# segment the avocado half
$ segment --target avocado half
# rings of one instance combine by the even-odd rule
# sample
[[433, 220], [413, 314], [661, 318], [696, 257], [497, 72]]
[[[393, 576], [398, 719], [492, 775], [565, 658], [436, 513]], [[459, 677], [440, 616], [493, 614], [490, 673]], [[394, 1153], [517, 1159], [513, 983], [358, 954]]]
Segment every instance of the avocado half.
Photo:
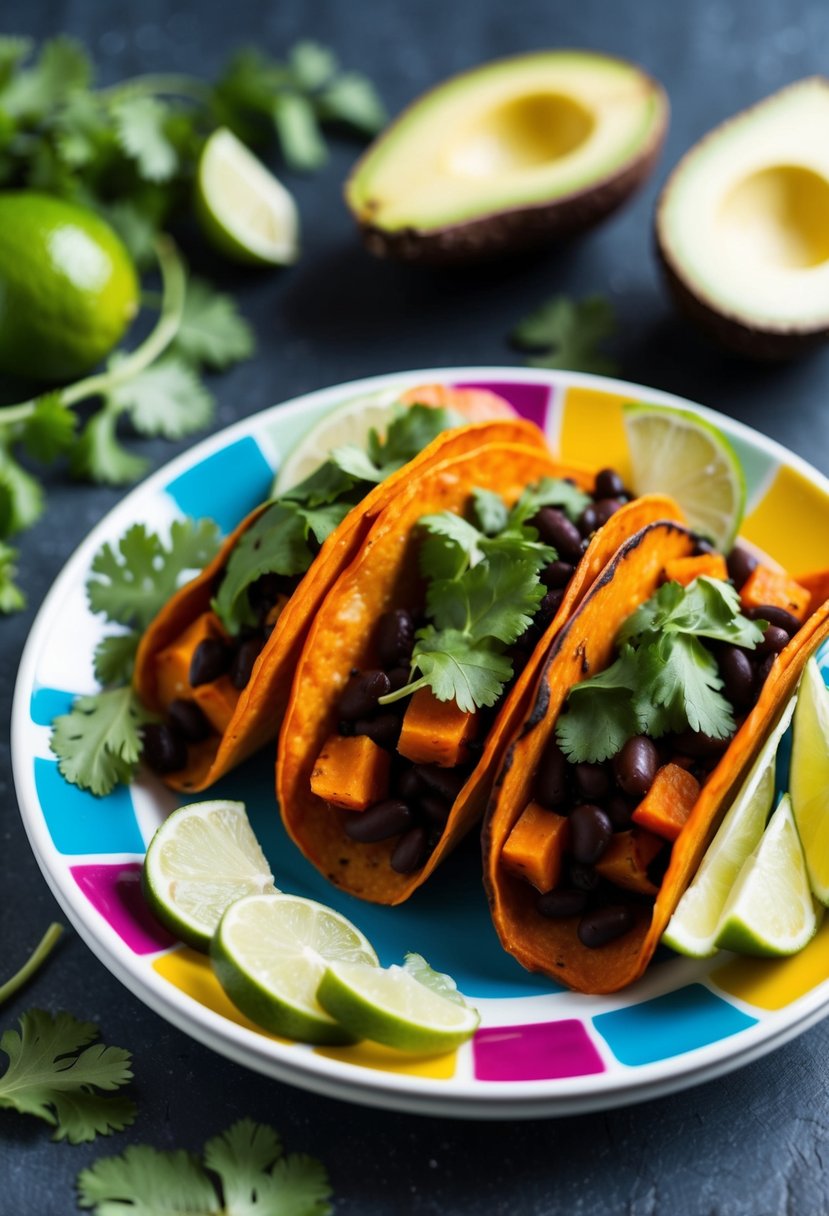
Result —
[[471, 261], [547, 244], [594, 225], [621, 204], [647, 176], [657, 159], [667, 127], [668, 101], [661, 86], [629, 62], [590, 52], [549, 50], [490, 63], [452, 78], [415, 101], [368, 149], [346, 182], [345, 197], [361, 228], [368, 249], [379, 256], [429, 263]]
[[771, 359], [795, 356], [829, 337], [829, 79], [814, 76], [787, 87], [715, 128], [688, 152], [672, 173], [656, 206], [656, 239], [670, 289], [681, 309], [716, 340], [746, 356]]

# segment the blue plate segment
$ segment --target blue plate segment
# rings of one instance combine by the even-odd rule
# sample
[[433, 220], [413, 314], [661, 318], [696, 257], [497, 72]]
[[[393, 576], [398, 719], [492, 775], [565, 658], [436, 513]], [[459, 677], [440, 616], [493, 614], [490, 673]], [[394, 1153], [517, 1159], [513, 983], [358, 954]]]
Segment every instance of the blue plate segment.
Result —
[[119, 853], [143, 854], [145, 846], [137, 823], [129, 790], [120, 785], [107, 797], [99, 798], [66, 782], [59, 772], [57, 763], [43, 758], [34, 758], [34, 768], [36, 789], [46, 824], [56, 848], [60, 853], [74, 855], [90, 853], [104, 854]]
[[197, 518], [209, 517], [215, 520], [224, 532], [229, 532], [256, 506], [268, 497], [273, 478], [273, 470], [253, 437], [246, 437], [205, 458], [164, 487], [183, 513]]
[[594, 1017], [592, 1022], [619, 1061], [630, 1066], [649, 1064], [709, 1045], [731, 1036], [753, 1025], [758, 1020], [735, 1008], [702, 985], [694, 984], [645, 1002]]
[[44, 686], [33, 690], [30, 702], [30, 715], [34, 724], [40, 726], [51, 726], [54, 717], [70, 712], [76, 694]]

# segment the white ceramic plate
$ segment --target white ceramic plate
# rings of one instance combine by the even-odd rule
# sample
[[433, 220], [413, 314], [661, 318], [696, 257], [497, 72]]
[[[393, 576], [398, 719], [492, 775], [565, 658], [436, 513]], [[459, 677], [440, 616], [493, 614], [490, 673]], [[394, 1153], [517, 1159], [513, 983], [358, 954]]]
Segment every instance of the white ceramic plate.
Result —
[[340, 1098], [403, 1110], [485, 1118], [555, 1115], [608, 1107], [682, 1088], [730, 1070], [769, 1051], [824, 1016], [829, 1005], [825, 929], [801, 955], [783, 963], [763, 963], [720, 956], [702, 964], [670, 956], [653, 964], [640, 984], [611, 998], [577, 996], [523, 970], [500, 949], [488, 916], [475, 840], [469, 840], [412, 900], [394, 910], [361, 903], [332, 888], [302, 859], [281, 828], [273, 794], [273, 755], [264, 753], [224, 779], [213, 793], [244, 799], [282, 888], [326, 901], [349, 915], [375, 944], [383, 962], [399, 961], [406, 950], [419, 951], [439, 970], [449, 971], [482, 1011], [482, 1025], [473, 1042], [449, 1056], [416, 1060], [371, 1046], [322, 1050], [278, 1040], [259, 1032], [224, 998], [205, 959], [173, 942], [151, 920], [141, 900], [138, 877], [146, 842], [177, 799], [151, 776], [99, 800], [64, 783], [49, 749], [49, 723], [77, 694], [95, 690], [90, 657], [104, 626], [87, 608], [84, 589], [92, 557], [104, 541], [117, 539], [136, 519], [163, 531], [179, 514], [212, 515], [226, 531], [267, 494], [275, 469], [303, 432], [340, 401], [393, 386], [432, 382], [493, 386], [542, 427], [565, 460], [628, 468], [620, 406], [631, 398], [701, 410], [731, 437], [745, 469], [749, 496], [744, 534], [795, 572], [829, 565], [829, 482], [815, 470], [765, 437], [709, 411], [647, 388], [583, 375], [496, 368], [420, 370], [337, 386], [267, 410], [208, 439], [148, 479], [106, 517], [68, 562], [37, 616], [19, 671], [12, 722], [14, 774], [24, 823], [42, 871], [70, 920], [107, 969], [159, 1014], [214, 1049], [266, 1075]]

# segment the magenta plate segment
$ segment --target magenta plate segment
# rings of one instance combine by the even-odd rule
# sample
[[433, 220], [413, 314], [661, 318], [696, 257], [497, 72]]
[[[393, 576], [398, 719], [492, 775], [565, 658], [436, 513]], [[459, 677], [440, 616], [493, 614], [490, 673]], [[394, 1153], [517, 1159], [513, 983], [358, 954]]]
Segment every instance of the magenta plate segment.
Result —
[[141, 955], [158, 952], [175, 944], [175, 940], [161, 927], [149, 911], [140, 889], [141, 865], [136, 863], [117, 864], [89, 864], [70, 867], [73, 877], [90, 902], [134, 953]]
[[594, 1074], [605, 1071], [605, 1066], [583, 1023], [575, 1018], [556, 1021], [484, 1029], [477, 1032], [473, 1041], [474, 1070], [476, 1079], [483, 1081], [522, 1081], [543, 1080]]
[[510, 403], [522, 417], [533, 422], [544, 430], [548, 412], [552, 399], [553, 389], [548, 385], [527, 383], [481, 381], [483, 382], [465, 382], [455, 386], [459, 388], [480, 388], [496, 393]]

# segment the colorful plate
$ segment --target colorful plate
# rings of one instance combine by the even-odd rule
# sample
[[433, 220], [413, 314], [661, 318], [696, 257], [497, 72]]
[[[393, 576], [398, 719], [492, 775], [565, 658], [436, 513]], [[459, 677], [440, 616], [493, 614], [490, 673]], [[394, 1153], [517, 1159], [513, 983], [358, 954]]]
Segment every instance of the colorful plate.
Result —
[[[214, 793], [244, 800], [282, 888], [328, 902], [350, 916], [371, 939], [385, 964], [414, 949], [452, 976], [481, 1009], [482, 1025], [472, 1042], [448, 1056], [411, 1059], [371, 1045], [321, 1050], [276, 1039], [257, 1030], [224, 997], [205, 958], [174, 942], [151, 918], [141, 898], [138, 880], [145, 844], [177, 799], [151, 777], [99, 800], [64, 783], [48, 745], [50, 719], [67, 709], [76, 694], [95, 690], [90, 658], [102, 627], [86, 606], [84, 587], [92, 556], [105, 540], [118, 538], [135, 519], [162, 530], [181, 513], [213, 517], [226, 531], [268, 493], [274, 471], [298, 437], [326, 411], [347, 398], [391, 386], [440, 381], [491, 386], [542, 427], [565, 460], [616, 465], [624, 475], [628, 462], [619, 407], [630, 399], [701, 408], [643, 387], [581, 375], [487, 368], [426, 370], [365, 380], [315, 393], [245, 420], [199, 445], [136, 488], [90, 535], [62, 572], [37, 618], [21, 664], [13, 713], [13, 766], [23, 819], [40, 866], [68, 917], [106, 967], [158, 1013], [212, 1048], [264, 1074], [326, 1094], [385, 1107], [445, 1115], [496, 1118], [562, 1114], [607, 1107], [671, 1091], [720, 1074], [763, 1054], [821, 1018], [829, 1007], [829, 926], [799, 955], [787, 962], [756, 962], [724, 956], [700, 964], [665, 954], [635, 987], [610, 998], [579, 997], [527, 972], [501, 951], [489, 919], [474, 838], [408, 904], [391, 909], [361, 903], [331, 888], [303, 859], [282, 831], [273, 795], [273, 755], [264, 753], [224, 780]], [[802, 461], [750, 429], [701, 409], [731, 437], [745, 468], [749, 495], [743, 534], [796, 572], [829, 565], [829, 481]]]

